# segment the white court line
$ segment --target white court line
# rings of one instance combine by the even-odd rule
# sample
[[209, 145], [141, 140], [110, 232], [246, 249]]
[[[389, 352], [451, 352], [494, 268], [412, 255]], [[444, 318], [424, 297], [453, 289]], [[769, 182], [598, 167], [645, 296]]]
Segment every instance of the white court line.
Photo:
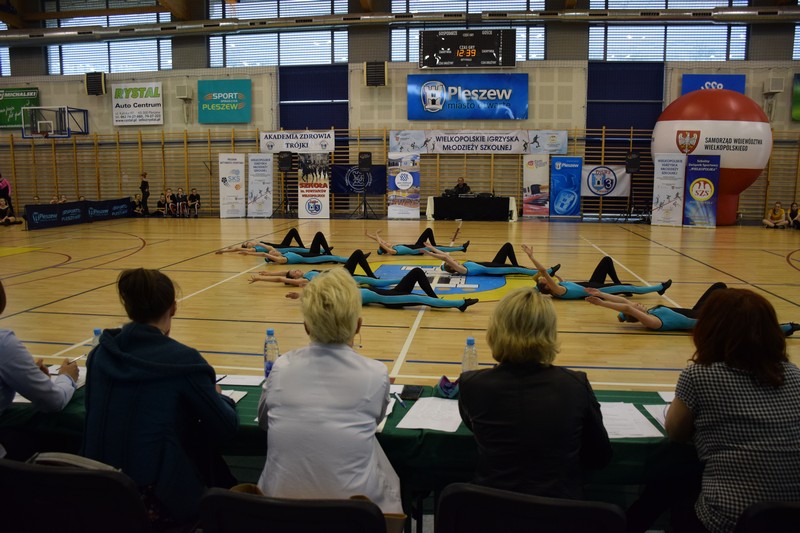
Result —
[[[233, 279], [263, 266], [264, 265], [258, 264], [253, 267], [233, 275], [221, 281], [215, 283], [205, 288], [183, 297], [177, 300], [178, 302], [182, 302], [187, 299], [202, 293], [219, 285], [227, 282]], [[48, 356], [40, 356], [44, 358], [53, 358], [58, 357], [78, 347], [86, 345], [92, 341], [93, 337], [89, 337], [60, 351]]]
[[[664, 390], [674, 390], [675, 386], [675, 383], [666, 384], [662, 383], [647, 383], [625, 382], [611, 382], [591, 381], [592, 385], [616, 386], [627, 387], [631, 386], [648, 387], [655, 387]], [[434, 377], [427, 375], [415, 375], [399, 374], [393, 377], [400, 379], [425, 379], [437, 381], [441, 378], [439, 377]], [[458, 378], [457, 375], [453, 377], [449, 377], [450, 380]]]
[[427, 308], [424, 308], [419, 311], [414, 323], [411, 328], [404, 344], [389, 374], [390, 378], [397, 377], [400, 368], [404, 362], [411, 344], [424, 314]]
[[[613, 261], [640, 281], [643, 285], [651, 286], [649, 283], [636, 273], [629, 268], [624, 264], [618, 261], [612, 257]], [[607, 253], [602, 249], [581, 235], [581, 239], [582, 239], [605, 256], [611, 256]], [[667, 300], [675, 307], [680, 307], [680, 305], [669, 297], [665, 295], [660, 295]]]

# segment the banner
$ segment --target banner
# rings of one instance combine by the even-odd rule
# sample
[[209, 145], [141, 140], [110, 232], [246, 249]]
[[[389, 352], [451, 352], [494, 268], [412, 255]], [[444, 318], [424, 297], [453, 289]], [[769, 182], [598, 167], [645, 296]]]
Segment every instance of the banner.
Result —
[[524, 120], [528, 118], [528, 74], [444, 74], [433, 72], [429, 74], [410, 74], [407, 78], [407, 96], [408, 120]]
[[124, 198], [95, 201], [80, 201], [61, 204], [34, 204], [25, 206], [25, 216], [28, 229], [34, 230], [118, 218], [128, 217], [131, 215], [130, 198]]
[[252, 82], [248, 79], [231, 80], [227, 79], [220, 80], [198, 80], [198, 123], [247, 123], [251, 122], [252, 102]]
[[358, 165], [332, 165], [330, 191], [332, 194], [349, 195], [355, 194], [376, 195], [384, 195], [387, 190], [387, 171], [385, 166], [372, 166], [371, 172], [360, 172]]
[[288, 151], [296, 153], [308, 153], [331, 152], [335, 149], [334, 130], [328, 130], [326, 131], [295, 131], [261, 132], [260, 137], [260, 151], [265, 152], [274, 153], [284, 151]]
[[523, 202], [523, 206], [522, 213], [524, 217], [545, 217], [549, 215], [550, 186], [549, 185], [549, 155], [543, 154], [530, 154], [524, 156], [523, 165], [523, 190], [522, 194]]
[[245, 216], [245, 190], [244, 186], [245, 164], [245, 154], [225, 154], [221, 153], [218, 155], [219, 167], [220, 218], [240, 218]]
[[388, 182], [387, 187], [388, 191], [388, 219], [418, 219], [420, 215], [420, 155], [416, 153], [390, 153], [388, 155]]
[[793, 80], [792, 88], [791, 105], [791, 117], [793, 121], [800, 121], [800, 74], [795, 74]]
[[713, 89], [725, 89], [735, 91], [745, 95], [746, 75], [742, 74], [710, 74], [682, 74], [682, 95], [696, 90]]
[[687, 157], [683, 154], [668, 154], [660, 153], [653, 156], [654, 168], [653, 201], [651, 215], [651, 225], [681, 226], [683, 213], [683, 195]]
[[581, 196], [587, 196], [610, 197], [628, 197], [630, 193], [631, 178], [630, 174], [626, 173], [626, 169], [624, 165], [601, 165], [597, 166], [587, 165], [583, 165], [581, 173]]
[[311, 218], [320, 219], [330, 219], [330, 153], [324, 153], [301, 153], [298, 157], [299, 164], [298, 177], [298, 218], [305, 219]]
[[162, 82], [150, 82], [148, 83], [135, 83], [115, 84], [111, 85], [112, 95], [113, 126], [159, 125], [163, 124]]
[[573, 157], [553, 156], [551, 160], [550, 178], [551, 182], [551, 191], [550, 216], [580, 216], [580, 195], [581, 183], [580, 179], [583, 161], [581, 157]]
[[39, 99], [39, 92], [38, 88], [4, 88], [0, 90], [0, 128], [22, 128], [22, 107], [36, 107], [40, 106]]
[[525, 152], [535, 154], [539, 153], [558, 154], [567, 154], [568, 144], [568, 132], [565, 130], [531, 130], [527, 132], [529, 137], [528, 146]]
[[683, 222], [684, 226], [705, 227], [712, 228], [716, 227], [716, 215], [720, 166], [720, 155], [707, 155], [701, 156], [689, 155], [687, 161], [684, 194], [685, 201], [684, 206]]
[[247, 217], [251, 218], [258, 217], [262, 217], [267, 218], [273, 215], [273, 154], [262, 154], [248, 153], [248, 184], [247, 207]]

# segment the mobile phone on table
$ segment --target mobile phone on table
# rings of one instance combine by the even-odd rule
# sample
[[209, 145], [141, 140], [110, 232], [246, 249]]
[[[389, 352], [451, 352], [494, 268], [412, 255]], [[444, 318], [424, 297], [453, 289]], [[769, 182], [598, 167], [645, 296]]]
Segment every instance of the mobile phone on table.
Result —
[[421, 395], [423, 390], [423, 386], [413, 385], [404, 385], [400, 396], [402, 400], [411, 400], [411, 401], [419, 399]]

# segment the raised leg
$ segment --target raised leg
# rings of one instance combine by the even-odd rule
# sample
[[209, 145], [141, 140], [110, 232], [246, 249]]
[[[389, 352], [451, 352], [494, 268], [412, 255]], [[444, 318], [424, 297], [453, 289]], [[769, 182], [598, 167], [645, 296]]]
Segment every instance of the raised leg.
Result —
[[618, 285], [622, 284], [616, 272], [613, 260], [608, 256], [604, 256], [599, 262], [589, 280], [592, 283], [604, 284], [607, 276], [611, 279], [614, 284]]
[[495, 257], [492, 261], [492, 263], [499, 264], [506, 264], [510, 263], [512, 266], [519, 266], [515, 254], [514, 249], [512, 243], [506, 242], [500, 249], [497, 253]]
[[368, 277], [374, 278], [378, 279], [372, 270], [362, 250], [356, 249], [350, 256], [344, 266], [352, 276], [353, 274], [354, 276], [356, 267], [360, 266], [364, 271]]
[[692, 310], [699, 310], [703, 304], [714, 291], [721, 289], [726, 289], [727, 285], [722, 282], [716, 282], [706, 290], [702, 296], [698, 299], [697, 303], [693, 306]]
[[437, 246], [432, 228], [426, 228], [420, 235], [415, 243], [413, 247], [419, 248], [424, 247], [428, 241], [434, 246]]
[[392, 291], [396, 294], [411, 294], [416, 284], [425, 292], [425, 294], [433, 298], [438, 298], [423, 270], [419, 268], [414, 268], [407, 274], [401, 280]]
[[329, 255], [332, 252], [323, 233], [318, 231], [314, 236], [310, 248], [309, 248], [312, 253]]

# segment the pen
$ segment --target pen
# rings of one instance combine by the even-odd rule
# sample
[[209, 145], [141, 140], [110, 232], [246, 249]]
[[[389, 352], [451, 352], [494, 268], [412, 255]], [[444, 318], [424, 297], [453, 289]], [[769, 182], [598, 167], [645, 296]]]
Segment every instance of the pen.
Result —
[[402, 407], [406, 408], [407, 407], [405, 403], [398, 393], [396, 392], [392, 393], [392, 394]]
[[83, 358], [86, 357], [86, 354], [84, 354], [69, 360], [69, 364], [70, 364], [74, 363]]

